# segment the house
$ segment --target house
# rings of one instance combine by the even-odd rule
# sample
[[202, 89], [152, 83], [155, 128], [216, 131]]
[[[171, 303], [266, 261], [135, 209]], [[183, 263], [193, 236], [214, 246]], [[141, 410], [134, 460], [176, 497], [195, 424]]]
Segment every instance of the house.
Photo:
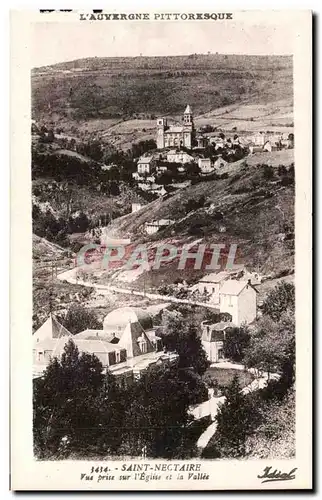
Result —
[[263, 146], [253, 145], [255, 144], [250, 144], [249, 146], [249, 150], [250, 154], [253, 154], [259, 152], [263, 152]]
[[143, 190], [143, 191], [158, 195], [159, 196], [163, 196], [168, 193], [167, 192], [167, 191], [163, 185], [154, 184], [152, 183], [151, 183], [142, 182], [138, 183], [138, 188]]
[[144, 205], [140, 203], [132, 203], [131, 208], [131, 213], [134, 213], [140, 210], [141, 210], [141, 207], [142, 209]]
[[194, 161], [194, 157], [186, 152], [184, 151], [183, 151], [172, 150], [167, 153], [166, 158], [169, 163], [180, 163], [184, 164], [185, 163], [189, 163]]
[[227, 322], [213, 323], [212, 321], [206, 320], [201, 323], [201, 341], [204, 349], [207, 355], [208, 360], [212, 363], [216, 363], [224, 359], [224, 344], [226, 336], [226, 331], [234, 326], [231, 322]]
[[145, 223], [145, 230], [147, 234], [153, 234], [162, 229], [174, 223], [174, 221], [169, 219], [161, 219], [161, 220], [149, 222]]
[[182, 118], [183, 125], [174, 125], [168, 126], [167, 119], [163, 118], [157, 118], [157, 148], [161, 149], [169, 147], [185, 147], [191, 150], [193, 142], [193, 138], [195, 134], [192, 111], [189, 105], [187, 105]]
[[214, 168], [217, 169], [225, 167], [227, 165], [227, 161], [223, 159], [221, 155], [220, 154], [216, 160], [215, 160], [214, 164]]
[[96, 334], [78, 335], [73, 335], [65, 328], [60, 324], [54, 316], [50, 315], [46, 321], [33, 335], [33, 373], [34, 377], [41, 376], [44, 371], [53, 357], [60, 356], [64, 351], [65, 346], [69, 339], [72, 339], [75, 344], [78, 348], [80, 352], [87, 352], [96, 355], [100, 360], [105, 368], [122, 361], [126, 360], [126, 351], [102, 338], [98, 338]]
[[50, 339], [54, 340], [63, 337], [69, 337], [72, 335], [64, 326], [60, 324], [54, 316], [50, 313], [48, 318], [38, 330], [34, 333], [33, 340], [36, 345], [46, 339]]
[[152, 157], [154, 156], [141, 156], [138, 161], [137, 166], [137, 173], [143, 175], [151, 174], [155, 171], [156, 167], [156, 160]]
[[229, 313], [232, 317], [232, 321], [236, 326], [240, 326], [243, 323], [250, 323], [256, 319], [256, 314], [257, 308], [256, 304], [257, 296], [256, 298], [257, 292], [251, 284], [247, 281], [240, 281], [232, 279], [225, 281], [220, 289], [219, 296], [219, 305], [221, 313]]
[[229, 271], [230, 273], [231, 278], [234, 279], [245, 281], [250, 281], [251, 285], [260, 285], [262, 281], [262, 275], [259, 274], [259, 272], [253, 271], [254, 272], [247, 270], [247, 269], [244, 264], [234, 264], [233, 268]]
[[192, 290], [198, 290], [200, 294], [206, 293], [210, 294], [210, 302], [215, 304], [219, 304], [219, 296], [220, 290], [225, 280], [229, 279], [230, 276], [228, 272], [223, 271], [221, 272], [208, 274], [200, 279], [199, 282], [192, 287]]
[[270, 152], [279, 150], [279, 148], [276, 144], [271, 141], [266, 141], [263, 147], [263, 151]]
[[126, 306], [126, 307], [117, 308], [106, 315], [103, 321], [103, 329], [106, 334], [115, 334], [119, 339], [121, 334], [124, 330], [128, 323], [132, 323], [139, 322], [146, 331], [152, 329], [153, 325], [152, 319], [149, 313], [145, 310], [141, 308], [134, 307], [130, 307]]
[[259, 132], [253, 136], [253, 141], [256, 147], [257, 146], [264, 146], [265, 143], [267, 139], [266, 140], [266, 136], [263, 132]]
[[206, 174], [211, 172], [215, 169], [212, 166], [210, 158], [199, 158], [198, 161], [198, 166], [200, 169], [202, 174]]
[[159, 173], [163, 173], [168, 170], [168, 167], [165, 165], [161, 163], [157, 164], [156, 168], [156, 172]]
[[202, 149], [207, 147], [209, 141], [208, 138], [202, 135], [198, 135], [196, 138], [197, 143], [197, 147], [198, 149]]
[[170, 364], [176, 360], [178, 356], [173, 353], [163, 353], [161, 337], [156, 335], [150, 315], [141, 308], [122, 307], [111, 312], [104, 319], [103, 330], [88, 329], [73, 336], [51, 316], [33, 336], [33, 377], [41, 377], [52, 358], [61, 356], [70, 337], [81, 352], [93, 354], [101, 361], [104, 371], [107, 370], [115, 376], [117, 382], [124, 387], [154, 365], [163, 363]]

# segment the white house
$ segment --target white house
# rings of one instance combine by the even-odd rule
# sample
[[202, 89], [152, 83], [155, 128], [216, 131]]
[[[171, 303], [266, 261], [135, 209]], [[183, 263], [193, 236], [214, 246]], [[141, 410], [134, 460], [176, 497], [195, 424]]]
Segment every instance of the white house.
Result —
[[96, 330], [88, 329], [75, 335], [70, 333], [51, 316], [33, 335], [33, 378], [41, 377], [53, 357], [60, 357], [64, 351], [66, 343], [71, 339], [78, 348], [80, 353], [90, 353], [98, 357], [103, 366], [104, 370], [108, 369], [116, 378], [117, 382], [124, 387], [147, 370], [151, 366], [162, 363], [170, 364], [178, 358], [177, 353], [163, 353], [161, 338], [156, 335], [150, 315], [141, 308], [122, 307], [111, 312], [104, 318], [103, 330]]
[[144, 205], [140, 203], [132, 203], [131, 210], [132, 213], [134, 213], [140, 210], [141, 210], [141, 207], [142, 209]]
[[256, 306], [257, 292], [248, 281], [229, 280], [224, 282], [220, 290], [220, 313], [229, 313], [232, 317], [232, 322], [239, 327], [242, 323], [250, 323], [256, 319], [256, 312], [257, 308]]
[[180, 151], [172, 150], [168, 152], [166, 157], [168, 162], [179, 163], [189, 163], [194, 161], [194, 157], [190, 155], [184, 151]]
[[137, 170], [138, 174], [152, 174], [155, 170], [156, 165], [156, 161], [154, 160], [153, 156], [141, 156], [137, 164]]
[[262, 132], [258, 132], [253, 138], [253, 139], [255, 146], [264, 146], [265, 143], [267, 139], [266, 140], [266, 135]]
[[152, 234], [156, 233], [159, 229], [162, 229], [174, 223], [174, 221], [169, 219], [161, 219], [159, 220], [145, 223], [145, 229], [146, 233], [151, 235]]
[[218, 169], [221, 168], [225, 167], [227, 165], [227, 161], [225, 160], [220, 156], [215, 160], [214, 164], [214, 168]]
[[201, 323], [201, 341], [205, 351], [207, 355], [208, 360], [213, 363], [218, 362], [224, 358], [224, 343], [226, 335], [226, 330], [234, 326], [231, 322], [227, 322], [213, 323], [212, 321], [206, 320]]
[[210, 158], [199, 158], [198, 161], [198, 166], [203, 174], [209, 173], [213, 171], [214, 169], [212, 166]]
[[215, 304], [219, 304], [219, 293], [222, 285], [225, 280], [229, 279], [229, 273], [224, 271], [223, 272], [209, 274], [201, 278], [198, 283], [193, 286], [193, 290], [198, 290], [202, 294], [206, 292], [210, 295], [210, 301]]

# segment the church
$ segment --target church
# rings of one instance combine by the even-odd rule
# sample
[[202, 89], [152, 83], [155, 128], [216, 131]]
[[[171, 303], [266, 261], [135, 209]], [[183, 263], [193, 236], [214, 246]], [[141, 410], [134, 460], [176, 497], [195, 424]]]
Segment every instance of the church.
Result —
[[161, 149], [169, 147], [183, 147], [191, 149], [193, 145], [194, 129], [193, 118], [191, 109], [188, 104], [183, 115], [183, 125], [174, 125], [168, 126], [166, 118], [157, 118], [157, 148]]

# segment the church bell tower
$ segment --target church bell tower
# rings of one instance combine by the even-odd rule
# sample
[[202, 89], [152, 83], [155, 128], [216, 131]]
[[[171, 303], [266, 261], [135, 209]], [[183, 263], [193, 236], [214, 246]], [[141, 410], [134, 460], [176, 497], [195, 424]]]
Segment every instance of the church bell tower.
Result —
[[188, 104], [184, 112], [183, 119], [183, 146], [189, 149], [191, 149], [193, 144], [193, 140], [194, 128], [192, 111], [189, 105]]
[[157, 121], [157, 149], [163, 149], [164, 147], [164, 134], [166, 126], [166, 120], [163, 118], [158, 118]]

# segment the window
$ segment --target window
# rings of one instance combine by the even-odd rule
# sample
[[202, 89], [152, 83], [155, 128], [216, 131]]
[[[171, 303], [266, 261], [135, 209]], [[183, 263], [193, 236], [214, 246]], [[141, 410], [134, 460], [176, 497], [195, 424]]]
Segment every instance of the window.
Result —
[[215, 293], [215, 288], [213, 286], [212, 291], [212, 293]]
[[208, 292], [207, 291], [207, 287], [205, 285], [204, 287], [204, 293]]
[[116, 363], [119, 363], [120, 361], [120, 352], [118, 351], [116, 351], [115, 355], [116, 353]]
[[140, 343], [140, 348], [142, 353], [146, 353], [147, 351], [147, 344], [145, 340], [141, 340]]

